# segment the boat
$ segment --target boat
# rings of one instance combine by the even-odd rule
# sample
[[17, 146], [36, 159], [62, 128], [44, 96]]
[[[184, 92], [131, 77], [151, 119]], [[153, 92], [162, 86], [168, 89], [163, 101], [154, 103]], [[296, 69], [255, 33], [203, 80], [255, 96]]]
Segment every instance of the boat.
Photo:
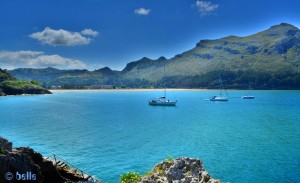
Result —
[[[226, 90], [225, 89], [220, 75], [219, 74], [220, 88], [220, 94], [217, 96], [213, 96], [208, 99], [211, 101], [228, 101], [228, 95]], [[223, 90], [225, 90], [227, 97], [225, 96], [223, 96], [222, 91]]]
[[214, 96], [210, 97], [210, 101], [228, 101], [228, 97], [226, 97], [219, 95], [221, 96]]
[[[157, 97], [148, 101], [149, 105], [156, 106], [176, 106], [177, 100], [170, 100], [166, 98], [166, 87], [164, 90], [164, 96]], [[164, 77], [165, 75], [165, 67], [164, 69]]]
[[248, 96], [242, 96], [242, 99], [254, 99], [256, 97], [254, 96], [246, 95]]
[[177, 100], [169, 100], [164, 97], [157, 97], [157, 98], [150, 100], [149, 101], [149, 105], [158, 106], [176, 106]]
[[255, 96], [251, 95], [250, 94], [250, 90], [252, 89], [249, 81], [248, 95], [242, 96], [242, 99], [255, 99]]

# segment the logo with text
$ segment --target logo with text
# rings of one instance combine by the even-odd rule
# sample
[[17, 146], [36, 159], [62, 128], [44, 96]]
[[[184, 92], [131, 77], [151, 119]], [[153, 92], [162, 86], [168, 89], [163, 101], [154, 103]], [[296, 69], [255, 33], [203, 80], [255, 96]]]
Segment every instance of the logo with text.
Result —
[[5, 179], [9, 181], [15, 178], [15, 180], [20, 181], [32, 181], [30, 180], [34, 181], [38, 179], [37, 178], [36, 174], [35, 174], [30, 171], [24, 172], [26, 173], [21, 173], [17, 171], [15, 174], [15, 176], [13, 173], [9, 172], [8, 171], [5, 175]]

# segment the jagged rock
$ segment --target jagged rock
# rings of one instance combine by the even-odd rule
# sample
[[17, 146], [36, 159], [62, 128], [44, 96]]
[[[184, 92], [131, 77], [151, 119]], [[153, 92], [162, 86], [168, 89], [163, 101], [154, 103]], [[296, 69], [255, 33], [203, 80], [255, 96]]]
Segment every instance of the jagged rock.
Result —
[[12, 152], [5, 154], [0, 155], [0, 165], [1, 175], [6, 175], [0, 177], [0, 182], [3, 183], [15, 183], [20, 182], [20, 180], [23, 182], [28, 182], [33, 181], [37, 183], [41, 183], [44, 181], [44, 177], [41, 173], [40, 167], [34, 163], [32, 159], [28, 156], [26, 154], [22, 154], [17, 151], [13, 149]]
[[203, 164], [202, 164], [201, 160], [192, 158], [188, 158], [186, 157], [184, 158], [178, 158], [172, 161], [165, 161], [160, 163], [156, 165], [152, 171], [147, 175], [141, 178], [141, 179], [140, 183], [220, 183], [220, 181], [218, 180], [213, 179], [204, 168]]
[[9, 152], [13, 151], [12, 150], [12, 143], [10, 142], [6, 139], [2, 137], [0, 137], [0, 148], [4, 148], [2, 149], [5, 150]]

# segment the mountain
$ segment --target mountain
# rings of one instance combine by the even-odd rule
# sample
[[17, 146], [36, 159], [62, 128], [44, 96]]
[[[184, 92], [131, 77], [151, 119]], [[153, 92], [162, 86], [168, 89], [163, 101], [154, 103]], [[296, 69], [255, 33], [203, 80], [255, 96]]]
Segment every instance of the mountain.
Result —
[[[297, 27], [283, 22], [282, 24], [273, 26], [266, 30], [255, 34], [244, 37], [230, 36], [214, 40], [202, 40], [196, 44], [195, 48], [168, 59], [161, 57], [155, 60], [145, 57], [140, 60], [128, 63], [122, 71], [113, 71], [107, 67], [95, 71], [79, 70], [59, 70], [51, 68], [41, 69], [17, 69], [10, 72], [16, 77], [24, 79], [35, 79], [40, 81], [43, 85], [48, 87], [52, 85], [73, 86], [104, 85], [113, 85], [119, 87], [132, 87], [136, 88], [145, 87], [167, 87], [182, 88], [217, 88], [220, 74], [227, 88], [247, 88], [250, 81], [254, 89], [300, 89], [300, 31]], [[164, 67], [166, 71], [164, 76]]]
[[47, 67], [49, 68], [41, 69], [21, 68], [10, 71], [11, 74], [20, 79], [27, 80], [38, 80], [42, 85], [46, 87], [57, 86], [62, 86], [65, 88], [82, 88], [85, 86], [105, 84], [113, 84], [111, 80], [112, 80], [113, 76], [119, 72], [117, 71], [113, 71], [108, 67], [93, 71], [93, 72], [86, 70], [60, 70], [53, 68]]
[[[299, 84], [300, 44], [300, 30], [292, 25], [286, 24], [282, 24], [271, 27], [267, 30], [249, 36], [243, 37], [230, 36], [215, 40], [203, 40], [196, 44], [196, 47], [188, 51], [178, 55], [164, 62], [166, 69], [166, 74], [167, 86], [172, 87], [209, 87], [213, 88], [217, 86], [218, 75], [221, 75], [227, 87], [236, 88], [244, 88], [248, 85], [249, 81], [253, 82], [252, 86], [262, 89], [279, 88], [283, 89], [294, 88], [299, 88]], [[162, 78], [162, 69], [157, 68], [157, 65], [149, 64], [147, 68], [143, 65], [142, 69], [138, 63], [136, 67], [131, 69], [130, 74], [134, 79], [141, 78], [154, 82]]]

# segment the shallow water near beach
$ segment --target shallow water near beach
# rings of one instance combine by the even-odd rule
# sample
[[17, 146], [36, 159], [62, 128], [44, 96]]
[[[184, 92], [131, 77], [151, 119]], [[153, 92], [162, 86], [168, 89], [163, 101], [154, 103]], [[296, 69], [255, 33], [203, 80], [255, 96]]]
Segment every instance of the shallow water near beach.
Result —
[[56, 92], [52, 95], [18, 96], [0, 97], [0, 135], [12, 141], [15, 147], [20, 146], [29, 146], [46, 156], [52, 157], [51, 152], [54, 152], [83, 170], [109, 183], [118, 182], [121, 174], [130, 171], [137, 171], [143, 174], [151, 170], [155, 164], [165, 159], [170, 155], [174, 157], [188, 156], [201, 159], [207, 170], [213, 177], [225, 182], [247, 183], [252, 182], [300, 182], [300, 91], [253, 91], [252, 95], [257, 97], [253, 100], [242, 100], [241, 96], [246, 95], [248, 91], [228, 91], [230, 98], [228, 102], [213, 102], [205, 100], [212, 95], [218, 95], [218, 90], [169, 90], [167, 94], [170, 99], [178, 99], [177, 107], [170, 107], [148, 106], [148, 100], [164, 93], [159, 90], [144, 90], [122, 91], [113, 90], [109, 91], [80, 91]]

